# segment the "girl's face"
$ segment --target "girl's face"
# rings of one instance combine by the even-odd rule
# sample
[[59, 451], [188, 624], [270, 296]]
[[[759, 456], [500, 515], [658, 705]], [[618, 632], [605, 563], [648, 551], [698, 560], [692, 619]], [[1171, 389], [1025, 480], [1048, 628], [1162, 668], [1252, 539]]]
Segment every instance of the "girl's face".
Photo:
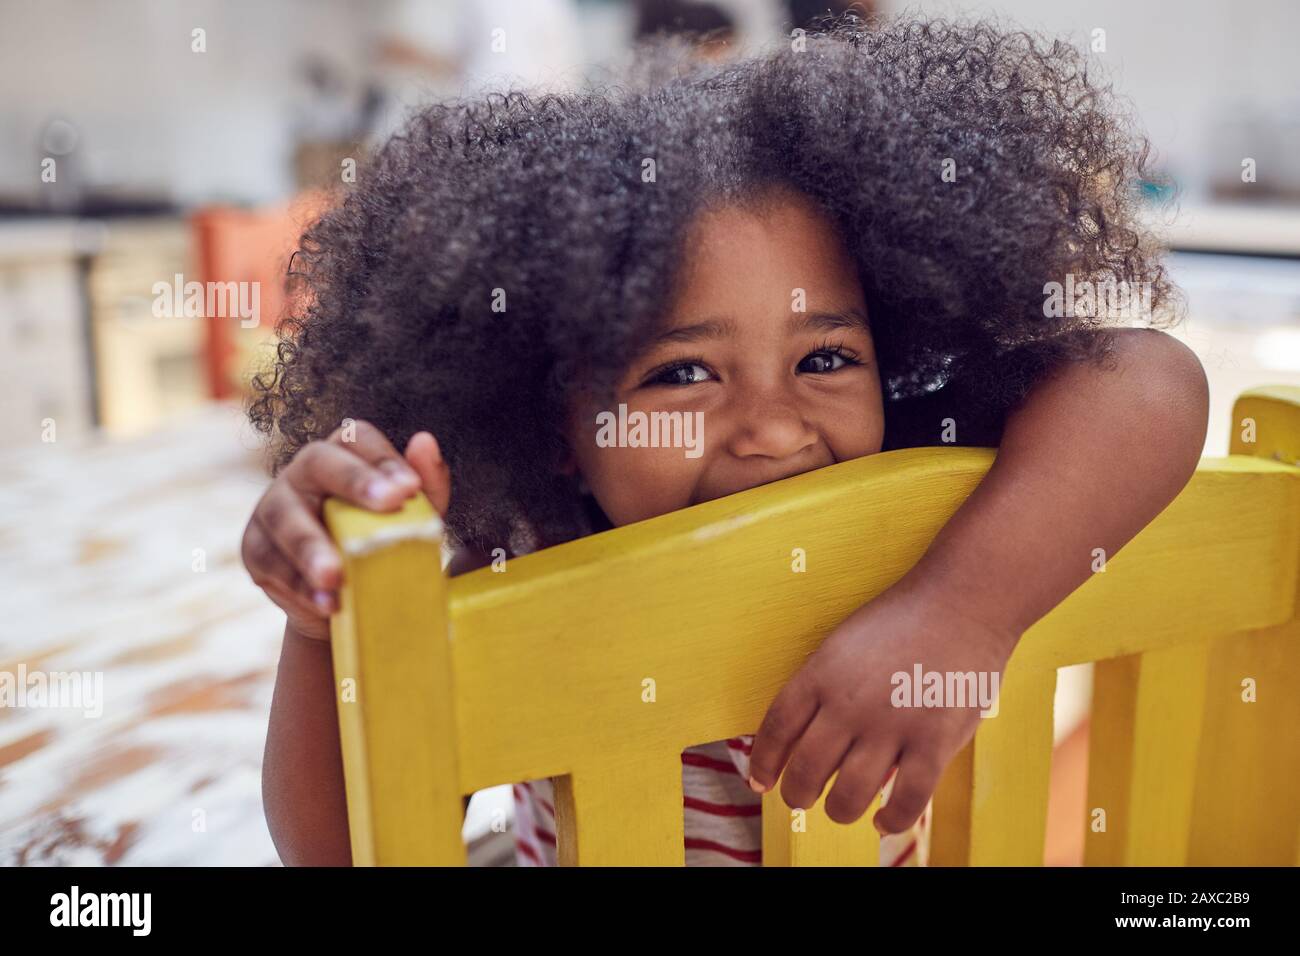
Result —
[[633, 360], [618, 383], [613, 408], [579, 400], [572, 406], [568, 431], [573, 462], [613, 526], [623, 525], [881, 450], [884, 425], [881, 389], [863, 293], [851, 258], [830, 223], [808, 198], [782, 189], [761, 208], [722, 207], [702, 214], [693, 225], [681, 291], [657, 340]]

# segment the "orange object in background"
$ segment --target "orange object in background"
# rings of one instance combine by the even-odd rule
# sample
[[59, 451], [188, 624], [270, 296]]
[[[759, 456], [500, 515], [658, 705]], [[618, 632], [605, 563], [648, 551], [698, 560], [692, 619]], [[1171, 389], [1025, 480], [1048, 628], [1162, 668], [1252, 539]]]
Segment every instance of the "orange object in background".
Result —
[[205, 363], [209, 394], [214, 399], [234, 398], [246, 392], [249, 367], [259, 346], [270, 341], [287, 303], [287, 269], [303, 230], [328, 207], [330, 196], [326, 191], [314, 190], [302, 193], [285, 205], [258, 209], [217, 206], [202, 207], [191, 216], [191, 227], [202, 282], [257, 283], [259, 298], [259, 320], [256, 326], [245, 328], [238, 316], [208, 315], [206, 321]]

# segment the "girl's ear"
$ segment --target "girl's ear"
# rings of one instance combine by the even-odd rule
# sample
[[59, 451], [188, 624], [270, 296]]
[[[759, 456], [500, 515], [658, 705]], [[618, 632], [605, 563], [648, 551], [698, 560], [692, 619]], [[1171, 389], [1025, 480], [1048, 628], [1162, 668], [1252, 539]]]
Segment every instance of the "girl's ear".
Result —
[[575, 456], [572, 451], [567, 450], [558, 468], [558, 473], [567, 477], [576, 477], [578, 492], [583, 495], [590, 494], [590, 488], [580, 470]]
[[579, 470], [576, 460], [570, 452], [560, 466], [560, 474], [571, 477], [576, 477], [578, 490], [579, 494], [586, 495], [592, 492], [584, 477]]
[[580, 434], [579, 422], [581, 415], [579, 409], [583, 407], [584, 393], [580, 392], [568, 399], [561, 439], [564, 449], [558, 469], [559, 474], [570, 477], [579, 475], [579, 465], [573, 450], [573, 443]]

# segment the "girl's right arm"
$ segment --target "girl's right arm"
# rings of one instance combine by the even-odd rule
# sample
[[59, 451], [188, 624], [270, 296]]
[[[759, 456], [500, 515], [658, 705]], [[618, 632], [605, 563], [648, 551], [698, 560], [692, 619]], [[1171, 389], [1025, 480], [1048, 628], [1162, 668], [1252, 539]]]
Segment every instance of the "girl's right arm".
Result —
[[330, 646], [329, 642], [305, 637], [288, 624], [285, 631], [276, 680], [263, 763], [262, 790], [265, 816], [276, 849], [284, 865], [346, 866], [351, 864], [350, 843]]
[[329, 636], [329, 615], [336, 609], [343, 565], [320, 516], [324, 499], [333, 495], [375, 511], [394, 511], [411, 495], [423, 491], [439, 514], [446, 514], [450, 493], [450, 474], [432, 435], [424, 431], [412, 437], [403, 457], [374, 426], [358, 421], [347, 429], [303, 447], [270, 485], [246, 527], [242, 547], [242, 560], [253, 579], [286, 614], [287, 622], [272, 704], [263, 768], [263, 800], [270, 834], [283, 862], [289, 865], [349, 865], [350, 847]]

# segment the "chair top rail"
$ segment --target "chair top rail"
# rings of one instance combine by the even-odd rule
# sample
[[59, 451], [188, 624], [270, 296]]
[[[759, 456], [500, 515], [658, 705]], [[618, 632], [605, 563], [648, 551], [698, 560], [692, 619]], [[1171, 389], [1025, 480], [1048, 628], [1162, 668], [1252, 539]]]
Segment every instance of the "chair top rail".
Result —
[[[670, 750], [754, 731], [771, 699], [835, 624], [903, 576], [977, 484], [993, 461], [992, 449], [906, 449], [855, 460], [509, 561], [504, 574], [484, 568], [450, 582], [451, 641], [464, 789], [500, 783], [566, 772], [575, 753]], [[1267, 459], [1234, 456], [1203, 460], [1184, 492], [1100, 572], [1024, 635], [1010, 666], [1052, 668], [1150, 650], [1221, 634], [1278, 624], [1294, 615], [1300, 553], [1300, 470]], [[803, 549], [807, 571], [793, 571], [794, 549]]]

